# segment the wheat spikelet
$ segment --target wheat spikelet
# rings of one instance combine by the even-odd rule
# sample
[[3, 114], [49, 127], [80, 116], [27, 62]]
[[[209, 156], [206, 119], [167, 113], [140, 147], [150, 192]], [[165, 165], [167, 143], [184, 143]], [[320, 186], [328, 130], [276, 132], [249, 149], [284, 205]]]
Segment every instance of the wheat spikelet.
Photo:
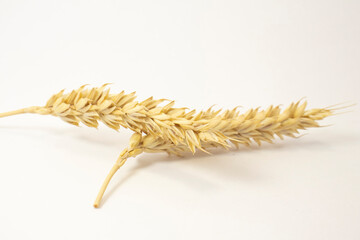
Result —
[[[240, 144], [249, 145], [253, 141], [260, 145], [264, 142], [272, 143], [276, 136], [282, 139], [286, 136], [293, 137], [302, 130], [312, 127], [319, 127], [317, 121], [334, 114], [335, 108], [306, 109], [307, 101], [293, 103], [281, 112], [280, 106], [270, 106], [265, 110], [251, 109], [241, 115], [238, 108], [224, 111], [209, 109], [197, 113], [195, 110], [189, 111], [184, 108], [174, 108], [174, 101], [163, 99], [156, 100], [151, 97], [141, 102], [136, 101], [135, 92], [128, 94], [123, 93], [111, 94], [106, 84], [100, 87], [88, 89], [84, 86], [65, 94], [63, 90], [51, 97], [43, 107], [30, 107], [11, 112], [0, 114], [1, 117], [24, 113], [32, 113], [56, 116], [69, 123], [78, 126], [80, 122], [89, 127], [98, 127], [99, 120], [112, 129], [117, 130], [121, 127], [127, 128], [134, 131], [128, 146], [120, 155], [104, 182], [93, 206], [98, 207], [107, 186], [112, 177], [128, 158], [136, 156], [144, 152], [166, 152], [170, 154], [181, 155], [188, 150], [195, 154], [197, 149], [209, 153], [208, 149], [214, 147], [221, 147], [228, 149], [233, 143], [237, 148]], [[162, 106], [162, 102], [168, 102]]]

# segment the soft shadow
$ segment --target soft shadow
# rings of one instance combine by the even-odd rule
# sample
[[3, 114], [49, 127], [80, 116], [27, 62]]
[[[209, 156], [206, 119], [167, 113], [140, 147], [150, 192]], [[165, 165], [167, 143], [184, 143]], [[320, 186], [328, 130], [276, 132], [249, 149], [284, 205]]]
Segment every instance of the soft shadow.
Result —
[[[248, 153], [262, 151], [277, 151], [283, 149], [298, 149], [321, 148], [328, 148], [330, 144], [320, 141], [313, 140], [303, 141], [296, 141], [296, 139], [289, 139], [289, 141], [276, 142], [275, 144], [265, 144], [262, 146], [251, 145], [250, 147], [246, 147], [232, 148], [228, 150], [222, 149], [211, 149], [212, 156], [203, 152], [198, 152], [194, 155], [190, 153], [186, 153], [183, 157], [169, 156], [165, 154], [143, 154], [136, 158], [137, 162], [137, 165], [125, 173], [125, 175], [114, 185], [110, 187], [104, 195], [103, 202], [106, 202], [109, 197], [128, 180], [142, 170], [157, 164], [169, 163], [168, 164], [180, 161], [191, 161], [191, 165], [196, 168], [206, 169], [206, 171], [216, 171], [216, 173], [223, 174], [226, 178], [240, 179], [249, 182], [261, 180], [264, 180], [265, 177], [258, 174], [252, 165], [246, 159], [241, 158], [242, 153]], [[203, 190], [204, 187], [212, 188], [216, 187], [213, 182], [205, 179], [197, 175], [195, 176], [177, 169], [174, 175], [174, 169], [171, 170], [160, 173], [161, 174], [173, 179], [178, 177], [181, 181], [185, 181], [187, 186]], [[229, 157], [224, 157], [227, 155], [236, 155], [237, 161], [235, 166], [233, 161], [229, 161]], [[347, 137], [343, 137], [340, 141], [344, 142]], [[347, 141], [352, 141], [354, 138], [348, 138]]]
[[[257, 174], [255, 169], [248, 162], [241, 158], [243, 153], [248, 153], [260, 151], [278, 151], [282, 149], [328, 149], [340, 145], [350, 144], [359, 141], [359, 136], [346, 132], [340, 134], [338, 133], [325, 133], [327, 138], [316, 136], [312, 139], [308, 138], [299, 140], [295, 139], [287, 139], [284, 141], [277, 140], [274, 144], [264, 144], [260, 147], [253, 145], [249, 147], [232, 148], [228, 150], [222, 149], [211, 149], [212, 156], [202, 152], [197, 152], [194, 156], [190, 153], [186, 153], [184, 157], [167, 156], [166, 154], [144, 154], [136, 158], [137, 165], [125, 173], [123, 177], [105, 193], [103, 200], [104, 202], [119, 188], [141, 170], [145, 169], [157, 164], [167, 163], [169, 164], [180, 161], [191, 161], [191, 166], [209, 171], [215, 171], [225, 176], [248, 181], [254, 181], [265, 177]], [[14, 134], [28, 134], [35, 135], [32, 131], [36, 130], [62, 136], [65, 135], [69, 138], [75, 138], [93, 144], [100, 144], [113, 147], [118, 149], [119, 144], [126, 146], [129, 139], [120, 133], [128, 130], [121, 129], [119, 133], [107, 131], [98, 132], [94, 129], [91, 131], [85, 127], [75, 128], [77, 127], [59, 128], [48, 126], [5, 126], [1, 125], [0, 129], [13, 129], [22, 131], [14, 131]], [[217, 186], [214, 183], [200, 176], [191, 174], [177, 169], [176, 171], [170, 172], [159, 173], [173, 179], [177, 179], [192, 188], [213, 188]], [[242, 166], [234, 165], [234, 161], [230, 161], [226, 155], [236, 155], [237, 163]]]

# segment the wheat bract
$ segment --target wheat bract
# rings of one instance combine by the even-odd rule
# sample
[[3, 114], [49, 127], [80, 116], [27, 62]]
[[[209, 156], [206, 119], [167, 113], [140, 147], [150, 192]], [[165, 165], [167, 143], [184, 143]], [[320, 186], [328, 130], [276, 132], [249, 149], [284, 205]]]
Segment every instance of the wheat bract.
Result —
[[101, 199], [112, 176], [125, 162], [128, 158], [136, 156], [144, 152], [166, 152], [170, 154], [181, 155], [188, 150], [194, 153], [198, 150], [206, 152], [213, 147], [221, 147], [228, 149], [232, 144], [236, 146], [242, 145], [250, 145], [252, 141], [260, 145], [264, 142], [272, 143], [276, 135], [282, 139], [286, 136], [293, 137], [301, 130], [312, 127], [319, 127], [317, 121], [332, 115], [335, 109], [331, 108], [306, 109], [306, 101], [290, 104], [285, 110], [281, 110], [279, 106], [271, 106], [264, 110], [257, 109], [251, 109], [242, 114], [237, 108], [223, 111], [210, 108], [204, 111], [196, 112], [195, 110], [189, 111], [184, 108], [174, 107], [174, 101], [149, 98], [140, 102], [136, 101], [135, 92], [127, 94], [123, 92], [112, 95], [106, 84], [98, 88], [87, 88], [83, 86], [66, 94], [63, 90], [51, 97], [43, 107], [32, 107], [1, 114], [2, 117], [23, 113], [33, 113], [56, 116], [69, 123], [75, 125], [83, 124], [89, 127], [98, 127], [99, 120], [111, 128], [117, 130], [121, 127], [127, 128], [134, 131], [128, 146], [121, 154], [105, 180], [93, 206], [98, 207]]

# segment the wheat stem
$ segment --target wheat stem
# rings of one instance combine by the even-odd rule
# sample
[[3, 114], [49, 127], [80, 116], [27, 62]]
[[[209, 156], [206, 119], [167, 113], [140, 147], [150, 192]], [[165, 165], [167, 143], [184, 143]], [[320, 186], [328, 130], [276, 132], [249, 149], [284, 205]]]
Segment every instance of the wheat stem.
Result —
[[14, 115], [27, 113], [29, 112], [29, 108], [22, 108], [24, 109], [20, 109], [18, 110], [12, 111], [1, 113], [0, 114], [0, 118], [5, 117], [12, 116]]
[[45, 115], [51, 113], [51, 109], [45, 107], [33, 106], [32, 107], [24, 108], [13, 111], [6, 112], [2, 113], [0, 113], [0, 118], [5, 117], [21, 114], [29, 113], [33, 113]]
[[[125, 158], [121, 160], [120, 163], [115, 163], [106, 177], [99, 191], [93, 206], [96, 208], [98, 208], [100, 204], [100, 202], [105, 192], [110, 181], [114, 175], [119, 169], [120, 167], [124, 165], [127, 159], [128, 158]], [[122, 157], [121, 155], [120, 158]]]

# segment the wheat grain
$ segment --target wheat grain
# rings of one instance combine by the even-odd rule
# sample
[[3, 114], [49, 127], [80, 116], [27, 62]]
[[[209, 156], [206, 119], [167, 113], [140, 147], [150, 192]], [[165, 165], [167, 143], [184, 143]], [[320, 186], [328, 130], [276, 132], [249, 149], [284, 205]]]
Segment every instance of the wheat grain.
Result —
[[333, 114], [335, 109], [330, 107], [306, 110], [307, 101], [293, 103], [283, 111], [277, 106], [270, 106], [265, 111], [258, 108], [249, 110], [241, 115], [237, 107], [227, 111], [209, 109], [196, 113], [195, 109], [187, 112], [185, 108], [174, 108], [174, 101], [170, 101], [162, 107], [161, 104], [167, 99], [155, 99], [151, 97], [141, 102], [136, 101], [135, 92], [128, 94], [123, 93], [111, 94], [106, 84], [100, 87], [88, 89], [84, 86], [65, 94], [63, 90], [51, 97], [43, 107], [31, 107], [11, 112], [0, 114], [0, 118], [23, 113], [32, 113], [56, 116], [69, 123], [78, 126], [80, 122], [89, 127], [97, 128], [99, 120], [111, 128], [117, 130], [121, 127], [128, 128], [135, 132], [131, 138], [129, 145], [120, 155], [104, 182], [93, 206], [98, 207], [107, 186], [112, 177], [128, 158], [136, 156], [144, 152], [166, 152], [170, 154], [181, 155], [188, 150], [195, 154], [197, 149], [209, 153], [208, 148], [217, 147], [230, 148], [231, 144], [237, 147], [241, 144], [249, 146], [253, 140], [259, 145], [263, 142], [273, 143], [276, 135], [282, 140], [284, 136], [293, 137], [301, 130], [312, 127], [319, 127], [317, 121]]

